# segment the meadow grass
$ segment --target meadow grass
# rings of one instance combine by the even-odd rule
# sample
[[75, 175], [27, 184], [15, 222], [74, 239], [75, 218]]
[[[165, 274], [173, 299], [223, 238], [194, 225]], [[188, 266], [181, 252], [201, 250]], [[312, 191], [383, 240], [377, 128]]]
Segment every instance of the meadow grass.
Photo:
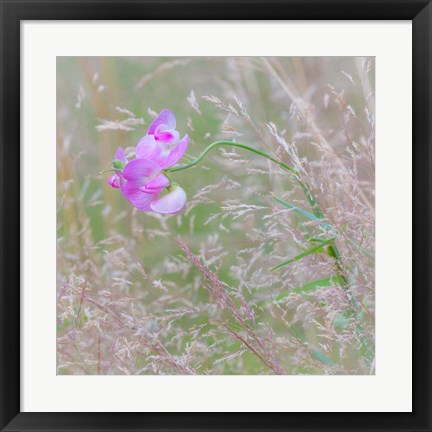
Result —
[[[57, 60], [57, 374], [375, 374], [375, 181], [374, 58], [341, 57], [249, 58], [64, 57]], [[122, 145], [130, 156], [156, 114], [164, 108], [172, 109], [177, 119], [177, 130], [191, 138], [187, 154], [177, 166], [192, 165], [187, 169], [171, 169], [170, 177], [188, 192], [186, 212], [173, 216], [139, 212], [106, 183], [108, 175], [99, 172], [110, 167], [116, 148]], [[221, 142], [205, 154], [205, 149], [214, 142]], [[249, 151], [245, 146], [257, 149], [259, 154]]]

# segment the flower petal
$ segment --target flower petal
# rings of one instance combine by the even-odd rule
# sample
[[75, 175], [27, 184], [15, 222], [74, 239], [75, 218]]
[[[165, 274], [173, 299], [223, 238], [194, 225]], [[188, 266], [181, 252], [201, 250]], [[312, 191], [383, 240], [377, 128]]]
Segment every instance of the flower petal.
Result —
[[125, 197], [133, 206], [142, 211], [151, 211], [150, 203], [157, 197], [157, 194], [151, 194], [145, 193], [140, 190], [141, 184], [142, 183], [138, 182], [128, 181], [122, 188], [122, 192]]
[[160, 155], [163, 150], [164, 146], [161, 142], [156, 141], [153, 135], [146, 135], [140, 140], [136, 148], [136, 157], [142, 159], [146, 159], [156, 161]]
[[165, 195], [161, 197], [155, 199], [150, 205], [151, 210], [163, 214], [176, 214], [181, 212], [184, 208], [186, 203], [187, 197], [185, 191], [179, 186], [175, 185], [172, 190]]
[[159, 175], [146, 183], [140, 189], [145, 193], [156, 194], [162, 192], [162, 190], [170, 184], [170, 183], [169, 179], [162, 174]]
[[174, 115], [171, 110], [165, 109], [159, 113], [159, 114], [153, 121], [150, 126], [147, 133], [149, 135], [153, 135], [157, 127], [161, 125], [166, 125], [168, 129], [175, 129], [176, 125], [176, 120]]
[[118, 160], [125, 163], [127, 162], [127, 157], [126, 159], [125, 153], [122, 147], [119, 147], [116, 152], [114, 158], [114, 160]]
[[188, 135], [185, 135], [182, 140], [177, 143], [174, 147], [168, 150], [163, 150], [159, 156], [155, 159], [162, 168], [166, 168], [171, 166], [178, 162], [183, 156], [188, 146]]
[[134, 182], [138, 182], [142, 183], [147, 181], [159, 174], [161, 170], [160, 166], [152, 160], [142, 159], [134, 159], [126, 164], [123, 170], [123, 176], [126, 180]]
[[179, 137], [179, 132], [174, 129], [166, 129], [166, 125], [160, 125], [155, 131], [154, 136], [155, 140], [161, 142], [166, 145], [173, 145], [177, 143], [178, 143], [180, 136]]
[[107, 182], [111, 187], [116, 188], [120, 188], [120, 186], [119, 177], [115, 174], [114, 173], [107, 181]]

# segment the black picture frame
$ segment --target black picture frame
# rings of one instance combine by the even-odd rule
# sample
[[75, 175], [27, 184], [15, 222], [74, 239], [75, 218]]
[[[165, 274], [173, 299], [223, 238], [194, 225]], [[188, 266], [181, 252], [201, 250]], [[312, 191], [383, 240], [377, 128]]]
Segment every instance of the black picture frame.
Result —
[[[1, 0], [1, 82], [0, 205], [1, 209], [0, 224], [1, 334], [0, 357], [0, 431], [103, 431], [113, 430], [136, 431], [214, 431], [218, 430], [245, 431], [328, 431], [332, 430], [357, 431], [432, 431], [431, 410], [431, 255], [431, 112], [432, 6], [429, 1], [419, 0], [267, 0], [212, 0], [208, 1], [180, 0], [56, 0]], [[413, 413], [164, 413], [40, 413], [20, 412], [20, 215], [23, 209], [20, 205], [20, 20], [126, 20], [130, 19], [246, 20], [412, 20], [413, 42], [413, 308]]]

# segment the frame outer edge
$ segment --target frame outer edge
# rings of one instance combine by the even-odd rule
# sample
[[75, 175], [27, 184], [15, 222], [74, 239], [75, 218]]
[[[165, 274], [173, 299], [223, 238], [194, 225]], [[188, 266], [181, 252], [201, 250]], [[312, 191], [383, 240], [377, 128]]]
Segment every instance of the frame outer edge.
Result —
[[416, 251], [416, 258], [413, 262], [413, 311], [417, 311], [417, 315], [413, 315], [413, 330], [413, 355], [415, 362], [413, 362], [413, 409], [416, 416], [416, 427], [420, 430], [432, 431], [432, 390], [431, 375], [432, 298], [431, 294], [432, 270], [432, 234], [431, 230], [432, 210], [432, 58], [432, 3], [428, 3], [418, 15], [414, 18], [412, 38], [413, 48], [413, 110], [412, 122], [413, 132], [413, 147], [420, 149], [413, 154], [413, 256]]
[[[19, 192], [20, 152], [19, 146], [20, 132], [16, 122], [20, 117], [20, 100], [15, 90], [20, 89], [19, 71], [20, 67], [19, 45], [20, 35], [20, 19], [24, 19], [26, 5], [32, 9], [36, 19], [42, 19], [44, 11], [54, 19], [53, 12], [47, 13], [47, 3], [39, 0], [27, 2], [6, 3], [0, 0], [1, 26], [1, 42], [0, 65], [1, 77], [0, 88], [1, 102], [0, 125], [0, 234], [2, 239], [0, 243], [0, 284], [1, 289], [0, 348], [0, 430], [41, 430], [50, 428], [47, 413], [34, 416], [29, 413], [20, 413], [20, 374], [19, 361], [20, 347], [19, 310], [20, 258], [19, 224], [20, 204]], [[418, 253], [424, 254], [415, 265], [415, 273], [422, 275], [426, 286], [423, 290], [424, 297], [416, 296], [413, 303], [419, 310], [426, 311], [428, 306], [432, 309], [430, 289], [431, 275], [431, 235], [430, 222], [432, 213], [431, 208], [432, 179], [431, 140], [431, 69], [431, 41], [432, 5], [429, 3], [413, 20], [413, 46], [417, 54], [413, 57], [413, 70], [416, 74], [415, 78], [425, 83], [425, 87], [413, 86], [413, 97], [417, 104], [413, 109], [413, 137], [423, 151], [416, 155], [414, 161], [419, 168], [414, 174], [415, 185], [425, 185], [420, 192], [426, 192], [425, 201], [416, 200], [413, 209], [421, 215], [421, 227], [414, 227], [413, 237]], [[415, 318], [417, 325], [424, 325], [423, 329], [428, 337], [428, 347], [427, 352], [421, 350], [424, 339], [419, 339], [418, 335], [413, 334], [414, 348], [417, 362], [414, 366], [421, 370], [422, 394], [427, 395], [416, 423], [411, 426], [417, 430], [431, 430], [431, 355], [430, 338], [432, 327], [432, 317], [428, 314], [420, 318]], [[70, 426], [61, 421], [53, 426], [56, 430], [71, 430]], [[16, 185], [6, 187], [6, 181], [17, 180]], [[31, 421], [31, 428], [25, 420], [29, 414], [35, 421]], [[52, 9], [58, 11], [60, 5], [52, 4]], [[386, 8], [387, 14], [391, 16], [390, 9]], [[133, 426], [128, 430], [137, 430]], [[95, 2], [89, 1], [88, 6]], [[42, 7], [37, 11], [38, 4]], [[365, 1], [365, 6], [371, 5]], [[52, 412], [51, 418], [56, 417]], [[78, 7], [80, 2], [75, 2]]]
[[20, 22], [18, 10], [15, 6], [1, 1], [1, 76], [0, 155], [0, 253], [1, 315], [0, 323], [1, 329], [0, 354], [0, 430], [20, 413], [20, 120]]

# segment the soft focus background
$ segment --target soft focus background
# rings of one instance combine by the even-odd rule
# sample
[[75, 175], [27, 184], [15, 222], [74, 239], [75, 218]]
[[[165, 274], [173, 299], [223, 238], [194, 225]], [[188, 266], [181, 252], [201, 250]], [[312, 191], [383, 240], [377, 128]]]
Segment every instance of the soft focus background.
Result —
[[[269, 58], [58, 57], [57, 64], [57, 374], [375, 374], [374, 313], [374, 218], [374, 59], [353, 57]], [[262, 157], [229, 146], [212, 151], [199, 166], [171, 175], [189, 195], [186, 211], [177, 217], [139, 212], [105, 182], [110, 175], [99, 172], [110, 167], [117, 146], [127, 148], [130, 155], [156, 114], [166, 107], [176, 114], [178, 131], [191, 137], [185, 163], [217, 139], [232, 140], [264, 150], [298, 169], [304, 182], [309, 185], [334, 231], [349, 282], [346, 291], [338, 282], [334, 262], [324, 247], [277, 270], [269, 269], [316, 246], [324, 234], [322, 226], [300, 212], [311, 210], [300, 189], [290, 175]], [[299, 212], [274, 200], [274, 196], [300, 208]]]

